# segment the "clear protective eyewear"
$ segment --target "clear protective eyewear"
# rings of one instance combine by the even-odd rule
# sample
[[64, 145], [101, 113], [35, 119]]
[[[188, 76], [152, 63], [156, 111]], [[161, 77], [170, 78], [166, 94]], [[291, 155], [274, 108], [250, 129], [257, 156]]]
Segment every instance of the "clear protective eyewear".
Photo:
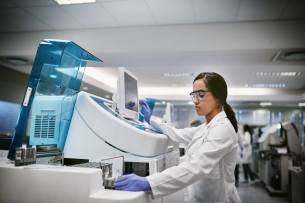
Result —
[[195, 98], [196, 97], [199, 101], [203, 100], [206, 92], [213, 92], [210, 90], [197, 90], [199, 91], [194, 91], [190, 93], [190, 95], [193, 102]]

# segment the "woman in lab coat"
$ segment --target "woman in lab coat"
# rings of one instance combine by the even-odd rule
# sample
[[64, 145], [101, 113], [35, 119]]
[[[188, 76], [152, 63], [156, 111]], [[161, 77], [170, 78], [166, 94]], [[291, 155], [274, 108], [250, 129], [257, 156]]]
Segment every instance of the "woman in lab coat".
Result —
[[[160, 123], [154, 118], [150, 118], [150, 123], [155, 129], [160, 131], [175, 141], [188, 144], [186, 150], [185, 161], [176, 166], [171, 167], [160, 173], [156, 173], [146, 177], [140, 177], [134, 174], [126, 175], [119, 178], [114, 185], [118, 190], [137, 191], [151, 191], [152, 197], [157, 198], [165, 196], [184, 188], [184, 202], [215, 202], [236, 203], [241, 202], [235, 186], [234, 171], [238, 146], [237, 141], [237, 123], [234, 112], [230, 106], [226, 103], [227, 93], [227, 86], [223, 77], [216, 73], [212, 72], [205, 72], [200, 74], [194, 79], [193, 86], [193, 90], [190, 94], [196, 109], [198, 115], [205, 116], [207, 122], [197, 127], [181, 129], [177, 129], [165, 123]], [[142, 103], [142, 107], [147, 109], [145, 103]]]
[[234, 171], [235, 177], [235, 186], [238, 187], [239, 185], [239, 167], [242, 162], [242, 155], [241, 150], [243, 145], [242, 142], [242, 134], [239, 129], [237, 133], [238, 143], [237, 153], [236, 162], [236, 166]]
[[242, 159], [242, 163], [244, 175], [244, 179], [245, 179], [244, 183], [247, 183], [248, 181], [248, 174], [252, 182], [253, 181], [255, 180], [253, 173], [250, 168], [249, 163], [251, 163], [252, 159], [252, 148], [251, 141], [250, 126], [246, 124], [245, 124], [243, 128], [244, 133], [242, 137], [243, 148], [242, 153], [243, 157]]

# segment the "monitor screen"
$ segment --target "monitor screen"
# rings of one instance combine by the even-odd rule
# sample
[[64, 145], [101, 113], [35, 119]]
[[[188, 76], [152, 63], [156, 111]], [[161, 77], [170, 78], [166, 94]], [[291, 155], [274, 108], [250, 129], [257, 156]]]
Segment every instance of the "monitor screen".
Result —
[[118, 113], [123, 117], [136, 120], [139, 118], [139, 110], [138, 89], [138, 78], [135, 76], [133, 74], [123, 67], [119, 67], [118, 69], [118, 73], [117, 96], [117, 103]]
[[134, 111], [138, 111], [138, 99], [137, 84], [137, 80], [136, 80], [125, 72], [124, 74], [125, 80], [125, 108]]

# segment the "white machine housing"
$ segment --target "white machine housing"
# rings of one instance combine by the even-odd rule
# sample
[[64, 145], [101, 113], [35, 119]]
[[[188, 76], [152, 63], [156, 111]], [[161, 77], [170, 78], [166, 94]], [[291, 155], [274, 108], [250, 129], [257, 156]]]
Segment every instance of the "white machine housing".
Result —
[[[282, 189], [278, 191], [273, 189], [270, 185], [271, 185], [271, 177], [274, 172], [271, 166], [271, 160], [265, 155], [265, 151], [267, 155], [269, 150], [271, 149], [269, 145], [281, 145], [282, 138], [278, 137], [278, 133], [277, 124], [275, 124], [269, 127], [265, 127], [263, 133], [258, 141], [259, 145], [259, 151], [260, 157], [258, 161], [258, 168], [259, 176], [262, 182], [266, 184], [266, 188], [270, 193], [279, 194], [287, 194], [287, 190], [285, 186], [288, 184], [288, 172], [289, 166], [292, 166], [292, 162], [291, 157], [287, 152], [287, 147], [275, 147], [272, 149], [276, 150], [280, 157], [279, 161], [281, 170], [281, 181]], [[290, 151], [296, 154], [300, 153], [301, 149], [300, 144], [299, 146], [298, 136], [296, 131], [290, 122], [285, 122], [281, 124], [286, 131], [287, 135], [287, 141]]]
[[64, 158], [87, 159], [93, 162], [112, 157], [123, 156], [125, 161], [136, 162], [144, 162], [149, 163], [150, 174], [162, 171], [171, 166], [179, 165], [179, 144], [173, 141], [163, 134], [156, 132], [138, 121], [132, 121], [124, 119], [111, 108], [112, 101], [110, 101], [85, 92], [80, 92], [78, 96], [66, 141], [64, 149]]
[[[281, 142], [281, 138], [277, 136], [277, 125], [275, 124], [265, 129], [258, 141], [260, 148], [260, 150], [264, 150], [269, 149], [269, 144], [280, 144]], [[296, 153], [300, 153], [301, 149], [298, 139], [298, 137], [297, 133], [291, 123], [287, 122], [283, 122], [285, 123], [282, 123], [283, 127], [287, 132], [288, 145], [290, 149], [290, 151], [292, 151]]]

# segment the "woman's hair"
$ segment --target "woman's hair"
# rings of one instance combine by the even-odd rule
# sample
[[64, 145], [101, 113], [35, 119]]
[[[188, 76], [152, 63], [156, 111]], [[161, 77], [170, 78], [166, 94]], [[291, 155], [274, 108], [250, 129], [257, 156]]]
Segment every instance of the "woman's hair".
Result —
[[203, 79], [204, 82], [208, 89], [212, 91], [213, 96], [217, 99], [224, 108], [224, 110], [227, 116], [234, 128], [237, 133], [238, 130], [238, 126], [237, 121], [235, 115], [235, 113], [229, 104], [228, 105], [226, 100], [228, 95], [227, 90], [227, 85], [223, 77], [220, 75], [214, 72], [202, 72], [204, 73], [200, 73], [194, 80], [193, 83], [198, 80]]
[[251, 129], [249, 125], [247, 124], [246, 123], [243, 127], [244, 132], [249, 132], [251, 135]]

